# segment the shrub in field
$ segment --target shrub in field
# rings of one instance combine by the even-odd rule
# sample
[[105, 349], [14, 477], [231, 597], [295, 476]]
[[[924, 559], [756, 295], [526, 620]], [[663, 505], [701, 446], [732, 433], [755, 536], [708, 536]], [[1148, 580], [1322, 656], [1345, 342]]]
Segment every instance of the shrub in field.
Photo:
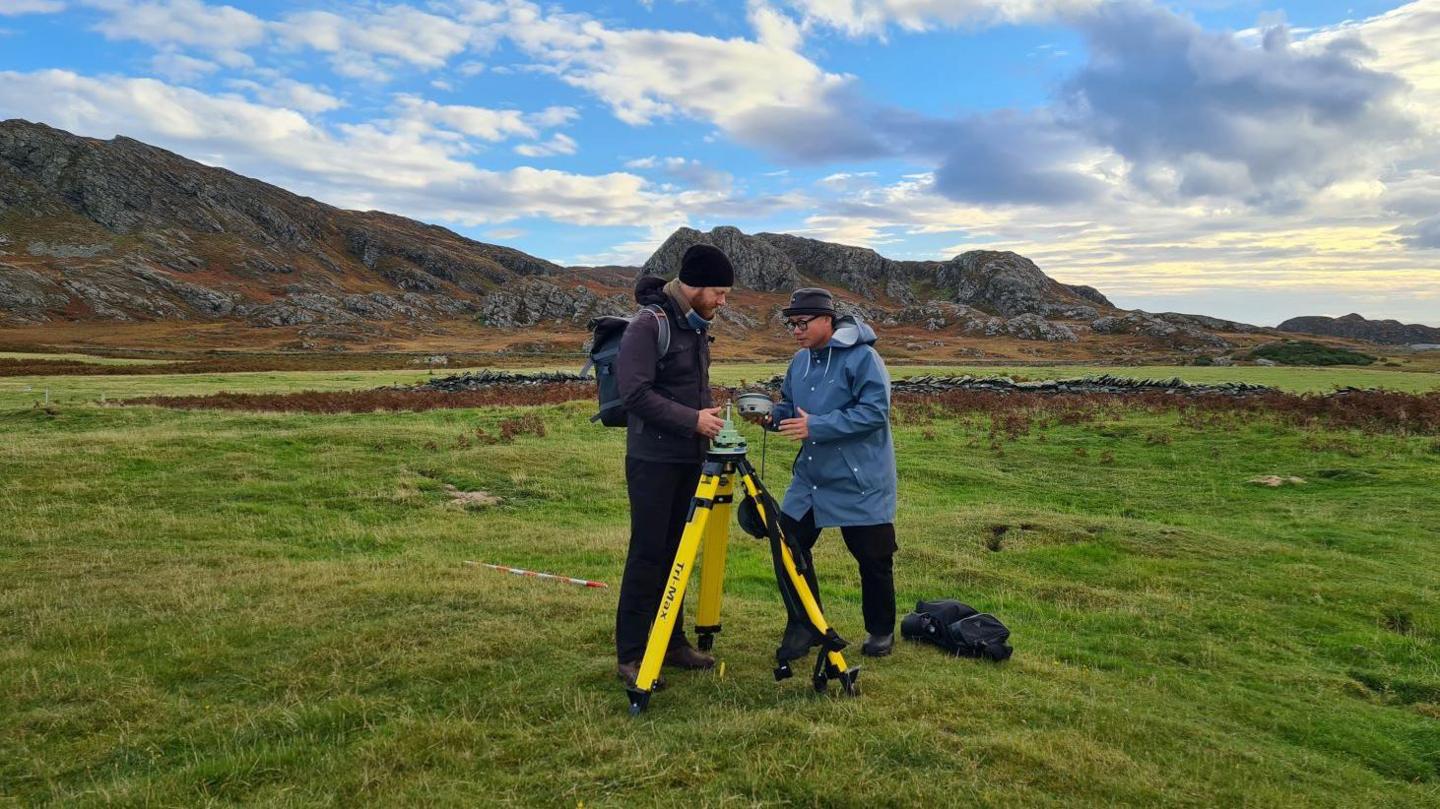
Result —
[[504, 419], [499, 424], [501, 443], [512, 443], [516, 436], [528, 434], [543, 438], [546, 434], [546, 429], [542, 420], [534, 412], [520, 416]]
[[1249, 355], [1251, 359], [1267, 359], [1285, 365], [1327, 366], [1332, 365], [1369, 365], [1376, 361], [1376, 357], [1362, 353], [1345, 349], [1332, 347], [1309, 341], [1288, 341], [1266, 344], [1253, 349]]

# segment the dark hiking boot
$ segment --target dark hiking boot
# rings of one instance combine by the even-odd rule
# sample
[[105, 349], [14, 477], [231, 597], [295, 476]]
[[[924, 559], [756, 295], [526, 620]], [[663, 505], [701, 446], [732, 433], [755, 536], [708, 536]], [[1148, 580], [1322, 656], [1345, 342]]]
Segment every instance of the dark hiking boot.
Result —
[[671, 648], [664, 657], [664, 664], [688, 670], [702, 670], [711, 668], [716, 664], [713, 656], [699, 651], [687, 645]]
[[887, 656], [892, 652], [894, 636], [892, 633], [879, 636], [871, 634], [867, 636], [862, 646], [862, 655], [870, 657], [880, 657]]
[[[640, 659], [634, 661], [618, 663], [616, 671], [617, 678], [628, 688], [634, 688], [641, 663]], [[653, 686], [652, 691], [658, 691], [666, 687], [666, 682], [662, 676], [657, 678]]]

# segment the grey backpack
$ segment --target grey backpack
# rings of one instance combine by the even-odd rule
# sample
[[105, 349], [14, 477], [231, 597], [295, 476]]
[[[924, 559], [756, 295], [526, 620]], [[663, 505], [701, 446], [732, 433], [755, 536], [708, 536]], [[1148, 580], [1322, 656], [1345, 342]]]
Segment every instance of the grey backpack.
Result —
[[604, 316], [590, 320], [587, 328], [593, 333], [588, 357], [580, 372], [583, 377], [593, 368], [596, 374], [598, 411], [590, 420], [608, 427], [626, 427], [629, 416], [624, 409], [615, 367], [624, 333], [631, 323], [648, 313], [655, 317], [658, 325], [657, 342], [658, 356], [662, 357], [668, 352], [670, 344], [670, 321], [663, 308], [657, 304], [648, 304], [631, 317]]

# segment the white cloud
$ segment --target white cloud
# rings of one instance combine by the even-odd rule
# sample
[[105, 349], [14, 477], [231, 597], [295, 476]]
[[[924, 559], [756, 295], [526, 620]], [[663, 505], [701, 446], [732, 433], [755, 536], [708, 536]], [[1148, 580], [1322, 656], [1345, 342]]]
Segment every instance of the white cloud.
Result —
[[106, 38], [114, 40], [137, 40], [162, 48], [189, 48], [207, 52], [228, 66], [244, 66], [252, 63], [243, 51], [258, 44], [265, 38], [266, 25], [263, 20], [247, 12], [231, 6], [211, 6], [197, 0], [156, 0], [152, 2], [134, 2], [130, 0], [88, 0], [88, 4], [98, 6], [109, 15], [95, 26]]
[[638, 266], [644, 263], [683, 222], [665, 222], [650, 225], [642, 237], [617, 244], [607, 250], [576, 256], [568, 263], [578, 266]]
[[756, 33], [757, 41], [774, 48], [795, 51], [802, 45], [803, 35], [799, 25], [790, 17], [778, 11], [767, 3], [756, 0], [751, 0], [748, 13], [749, 20]]
[[1316, 31], [1297, 42], [1297, 48], [1314, 52], [1348, 37], [1357, 38], [1371, 48], [1369, 53], [1357, 52], [1355, 57], [1371, 68], [1401, 76], [1411, 85], [1410, 101], [1412, 108], [1420, 117], [1433, 121], [1440, 120], [1440, 58], [1436, 58], [1436, 38], [1440, 28], [1440, 0], [1417, 0], [1366, 20], [1349, 22]]
[[535, 138], [539, 133], [522, 111], [495, 109], [465, 105], [446, 105], [409, 95], [402, 95], [397, 98], [403, 119], [439, 126], [472, 137], [494, 142], [514, 137]]
[[536, 127], [544, 129], [555, 128], [568, 125], [579, 117], [579, 111], [573, 107], [567, 106], [551, 106], [527, 116], [527, 120]]
[[818, 184], [836, 190], [840, 190], [859, 186], [863, 187], [872, 184], [871, 178], [877, 177], [877, 172], [871, 171], [863, 171], [861, 172], [835, 172], [815, 182]]
[[219, 70], [220, 66], [216, 63], [174, 52], [167, 51], [156, 54], [151, 61], [152, 70], [158, 75], [180, 83], [187, 83], [196, 81]]
[[299, 111], [303, 113], [322, 113], [345, 107], [345, 102], [324, 89], [313, 85], [286, 78], [279, 78], [269, 85], [250, 80], [230, 80], [229, 86], [245, 91], [264, 104]]
[[892, 24], [915, 32], [943, 26], [984, 25], [1045, 21], [1090, 9], [1100, 4], [1101, 0], [789, 0], [789, 4], [802, 14], [807, 24], [832, 27], [852, 36], [881, 35]]
[[[491, 142], [497, 142], [515, 138], [534, 140], [541, 138], [544, 131], [566, 125], [578, 117], [578, 111], [571, 107], [553, 106], [534, 113], [526, 113], [518, 110], [489, 108], [467, 105], [446, 105], [411, 95], [396, 95], [398, 111], [397, 120], [398, 125], [442, 129]], [[538, 157], [575, 153], [576, 143], [572, 138], [563, 134], [557, 134], [544, 143], [523, 144], [514, 150], [523, 156]]]
[[0, 16], [16, 16], [32, 14], [46, 14], [57, 13], [65, 10], [66, 4], [58, 0], [4, 0], [0, 5]]
[[452, 18], [424, 12], [410, 6], [400, 5], [346, 15], [325, 11], [304, 11], [288, 14], [274, 27], [282, 41], [294, 47], [303, 47], [331, 54], [332, 67], [340, 74], [356, 78], [384, 80], [395, 67], [403, 64], [424, 70], [438, 69], [472, 45], [480, 45], [485, 41], [481, 29]]
[[1374, 186], [1359, 184], [1337, 190], [1306, 210], [1280, 213], [1222, 205], [1156, 206], [1144, 196], [1108, 198], [1064, 213], [1043, 205], [997, 207], [953, 201], [938, 193], [933, 175], [924, 174], [841, 195], [821, 203], [800, 232], [809, 236], [879, 249], [910, 236], [951, 236], [946, 246], [923, 258], [942, 260], [969, 249], [1013, 250], [1036, 261], [1048, 274], [1063, 282], [1093, 284], [1122, 306], [1187, 310], [1267, 324], [1348, 298], [1370, 301], [1370, 311], [1423, 320], [1435, 318], [1422, 312], [1440, 300], [1440, 271], [1421, 254], [1406, 254], [1402, 242], [1422, 246], [1440, 233], [1422, 224], [1396, 232], [1391, 219], [1378, 215], [1373, 205]]
[[882, 223], [862, 218], [823, 214], [812, 214], [805, 219], [805, 227], [792, 230], [794, 234], [823, 241], [853, 246], [867, 247], [879, 251], [880, 247], [900, 241], [896, 233], [900, 227], [893, 223]]
[[581, 15], [543, 13], [537, 5], [515, 1], [504, 33], [566, 82], [590, 91], [607, 104], [621, 121], [635, 125], [681, 115], [709, 121], [744, 139], [758, 116], [777, 111], [795, 112], [827, 107], [827, 96], [849, 84], [849, 77], [827, 73], [805, 57], [773, 41], [764, 43], [740, 38], [724, 39], [681, 31], [615, 30]]
[[643, 158], [633, 159], [624, 163], [627, 168], [639, 170], [656, 170], [687, 187], [714, 190], [730, 189], [734, 180], [732, 174], [707, 167], [699, 160], [675, 156], [661, 157], [651, 155]]
[[1056, 112], [1060, 123], [1125, 158], [1130, 182], [1162, 201], [1181, 205], [1194, 197], [1221, 197], [1270, 206], [1297, 206], [1334, 183], [1371, 176], [1413, 135], [1413, 124], [1396, 101], [1406, 88], [1395, 76], [1366, 68], [1356, 61], [1354, 41], [1338, 41], [1306, 50], [1291, 46], [1286, 28], [1267, 29], [1258, 47], [1245, 44], [1228, 32], [1214, 32], [1162, 8], [1140, 4], [1109, 5], [1076, 23], [1089, 44], [1090, 58], [1063, 86], [1063, 101]]
[[548, 141], [537, 143], [530, 143], [518, 145], [514, 148], [515, 153], [529, 157], [544, 157], [558, 155], [574, 155], [577, 150], [577, 144], [575, 140], [562, 133], [557, 133]]

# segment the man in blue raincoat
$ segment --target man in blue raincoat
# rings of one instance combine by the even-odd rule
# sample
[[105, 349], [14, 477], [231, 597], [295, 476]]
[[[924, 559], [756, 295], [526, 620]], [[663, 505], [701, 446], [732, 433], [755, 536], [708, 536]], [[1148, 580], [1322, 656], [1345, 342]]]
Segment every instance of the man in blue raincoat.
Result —
[[[897, 493], [896, 465], [889, 421], [890, 379], [883, 361], [873, 346], [877, 338], [872, 328], [853, 316], [838, 316], [830, 292], [816, 288], [796, 289], [783, 313], [787, 328], [801, 347], [789, 365], [782, 387], [782, 399], [764, 425], [802, 444], [793, 466], [793, 477], [781, 507], [782, 530], [802, 548], [807, 568], [812, 571], [811, 550], [822, 529], [837, 526], [860, 571], [863, 614], [868, 635], [862, 647], [862, 654], [879, 657], [891, 653], [896, 618], [893, 555], [897, 549], [894, 527]], [[806, 576], [818, 599], [818, 587], [811, 571]]]

